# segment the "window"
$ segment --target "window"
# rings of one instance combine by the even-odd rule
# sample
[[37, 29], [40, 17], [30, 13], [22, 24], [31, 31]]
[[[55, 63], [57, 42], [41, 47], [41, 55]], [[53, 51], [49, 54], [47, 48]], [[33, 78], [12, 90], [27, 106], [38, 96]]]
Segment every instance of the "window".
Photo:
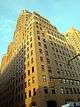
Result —
[[36, 25], [37, 28], [40, 28], [38, 27], [40, 26]]
[[42, 75], [42, 78], [43, 82], [46, 82], [46, 75]]
[[32, 36], [30, 39], [30, 43], [32, 40]]
[[31, 55], [33, 55], [33, 50], [31, 50]]
[[27, 65], [29, 68], [29, 62], [28, 60]]
[[49, 39], [51, 39], [51, 36], [49, 36]]
[[42, 33], [43, 37], [45, 37], [44, 33]]
[[60, 71], [58, 70], [57, 71], [57, 72], [60, 76]]
[[27, 60], [29, 57], [29, 52], [27, 55]]
[[69, 92], [68, 88], [65, 88], [66, 94], [69, 94]]
[[27, 51], [29, 51], [29, 47], [27, 47]]
[[34, 87], [33, 90], [33, 96], [36, 95], [36, 91]]
[[28, 77], [30, 74], [30, 70], [28, 70]]
[[77, 89], [77, 93], [80, 94], [80, 91], [78, 87]]
[[32, 48], [32, 42], [30, 45], [30, 48]]
[[47, 49], [47, 45], [45, 44], [44, 43], [44, 48]]
[[34, 62], [32, 57], [31, 59], [31, 63], [33, 63]]
[[41, 26], [40, 29], [41, 30], [42, 30]]
[[47, 59], [47, 63], [51, 64], [50, 63], [50, 61], [47, 57], [46, 61]]
[[45, 51], [46, 57], [48, 55], [48, 51]]
[[28, 86], [30, 86], [30, 78], [28, 81]]
[[41, 44], [42, 43], [38, 42], [38, 45], [41, 46]]
[[46, 87], [44, 87], [44, 93], [47, 94], [48, 94], [48, 88]]
[[29, 37], [29, 35], [27, 35], [27, 40]]
[[45, 38], [44, 40], [43, 38], [43, 42], [46, 42]]
[[51, 44], [52, 45], [53, 45], [52, 41]]
[[40, 57], [40, 61], [43, 62], [43, 57]]
[[39, 30], [38, 32], [37, 30], [37, 34], [40, 34]]
[[41, 65], [41, 70], [44, 71], [45, 71], [44, 65]]
[[52, 72], [50, 65], [49, 67], [48, 65], [48, 70], [51, 74]]
[[29, 45], [29, 41], [27, 41], [27, 45]]
[[74, 94], [77, 94], [76, 90], [77, 89], [73, 88]]
[[31, 90], [29, 90], [29, 97], [31, 97]]
[[32, 67], [32, 74], [34, 71], [34, 67]]
[[42, 49], [39, 49], [39, 52], [42, 53]]
[[40, 40], [40, 36], [38, 36], [38, 40]]
[[52, 92], [52, 94], [55, 94], [55, 89], [53, 89]]
[[26, 45], [24, 45], [24, 50], [26, 47]]
[[69, 88], [70, 92], [70, 94], [73, 94], [72, 88]]

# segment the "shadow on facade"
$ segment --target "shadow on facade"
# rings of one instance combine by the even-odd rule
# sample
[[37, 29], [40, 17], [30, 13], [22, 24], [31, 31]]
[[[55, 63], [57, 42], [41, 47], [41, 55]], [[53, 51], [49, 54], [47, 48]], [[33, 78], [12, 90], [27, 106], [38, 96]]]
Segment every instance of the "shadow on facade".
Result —
[[1, 80], [0, 85], [0, 107], [24, 107], [24, 103], [25, 91], [24, 86], [25, 88], [24, 84], [25, 86], [25, 71], [24, 73], [25, 69], [25, 62], [24, 64], [25, 60], [25, 54], [24, 47], [22, 47], [19, 51], [11, 60], [7, 66], [6, 64], [6, 67], [4, 69], [2, 74], [1, 75], [0, 82]]

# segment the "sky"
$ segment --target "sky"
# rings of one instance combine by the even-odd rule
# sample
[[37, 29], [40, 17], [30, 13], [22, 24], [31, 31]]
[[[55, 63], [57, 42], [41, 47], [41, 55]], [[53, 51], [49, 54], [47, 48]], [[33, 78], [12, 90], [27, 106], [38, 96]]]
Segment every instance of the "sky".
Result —
[[63, 33], [64, 32], [68, 30], [69, 28], [74, 27], [78, 29], [79, 31], [80, 29], [80, 0], [1, 0], [0, 3], [0, 62], [1, 62], [2, 57], [7, 51], [8, 46], [12, 40], [13, 39], [13, 35], [16, 28], [16, 22], [19, 15], [21, 11], [21, 10], [26, 9], [32, 12], [32, 11], [36, 11], [37, 12], [41, 15], [48, 19], [52, 24], [53, 25], [57, 27], [59, 31]]

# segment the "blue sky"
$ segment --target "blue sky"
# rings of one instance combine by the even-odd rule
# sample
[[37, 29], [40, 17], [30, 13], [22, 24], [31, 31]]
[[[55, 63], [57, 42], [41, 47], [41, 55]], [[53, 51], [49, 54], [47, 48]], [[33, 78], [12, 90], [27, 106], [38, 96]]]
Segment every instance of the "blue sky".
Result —
[[21, 10], [26, 9], [31, 11], [35, 11], [39, 13], [46, 18], [51, 21], [51, 23], [57, 27], [60, 32], [65, 32], [68, 28], [73, 27], [71, 26], [78, 28], [76, 29], [80, 29], [80, 0], [5, 0], [7, 1], [4, 0], [0, 1], [0, 62], [2, 57], [6, 52], [9, 44], [12, 40], [13, 36], [15, 30], [16, 22], [17, 19]]

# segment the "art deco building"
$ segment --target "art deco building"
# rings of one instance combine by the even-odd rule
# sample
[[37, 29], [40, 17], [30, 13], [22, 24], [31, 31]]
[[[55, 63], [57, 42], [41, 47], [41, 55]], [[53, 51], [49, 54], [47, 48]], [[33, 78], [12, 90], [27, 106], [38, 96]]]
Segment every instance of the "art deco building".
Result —
[[68, 64], [68, 60], [74, 56], [76, 55], [76, 51], [74, 47], [69, 43], [67, 41], [65, 37], [60, 33], [58, 31], [56, 27], [52, 26], [50, 22], [35, 12], [31, 13], [25, 10], [20, 15], [17, 21], [17, 24], [13, 39], [13, 43], [12, 41], [8, 48], [7, 54], [3, 57], [1, 66], [0, 85], [0, 107], [60, 107], [64, 104], [71, 101], [80, 101], [80, 62], [78, 58], [69, 65]]

